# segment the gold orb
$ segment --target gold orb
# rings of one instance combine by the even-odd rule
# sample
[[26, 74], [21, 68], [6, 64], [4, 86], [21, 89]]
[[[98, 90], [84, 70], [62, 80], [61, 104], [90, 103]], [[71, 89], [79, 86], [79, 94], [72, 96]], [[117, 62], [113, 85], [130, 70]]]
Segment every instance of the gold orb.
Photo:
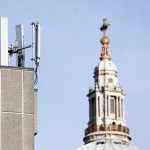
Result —
[[100, 41], [102, 45], [108, 45], [110, 42], [109, 38], [107, 36], [103, 36], [103, 37]]

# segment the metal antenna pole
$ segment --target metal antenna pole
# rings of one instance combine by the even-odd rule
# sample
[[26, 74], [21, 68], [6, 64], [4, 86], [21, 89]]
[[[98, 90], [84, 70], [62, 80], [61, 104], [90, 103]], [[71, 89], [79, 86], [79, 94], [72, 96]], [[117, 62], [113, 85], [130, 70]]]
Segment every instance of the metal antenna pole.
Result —
[[9, 53], [8, 56], [8, 66], [10, 66], [11, 57]]
[[31, 58], [32, 62], [32, 68], [34, 68], [34, 54], [35, 56], [34, 52], [35, 54], [34, 45], [34, 40], [35, 40], [34, 36], [35, 32], [34, 33], [35, 23], [33, 22], [31, 23], [32, 27], [32, 60]]

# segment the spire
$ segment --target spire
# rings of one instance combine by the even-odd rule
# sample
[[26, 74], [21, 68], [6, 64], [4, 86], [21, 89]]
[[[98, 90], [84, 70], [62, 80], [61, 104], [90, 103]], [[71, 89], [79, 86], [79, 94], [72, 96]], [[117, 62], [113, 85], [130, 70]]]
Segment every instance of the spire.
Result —
[[108, 19], [103, 19], [103, 24], [101, 28], [99, 29], [103, 32], [103, 36], [101, 40], [100, 41], [102, 45], [102, 51], [101, 55], [100, 60], [107, 59], [111, 60], [109, 59], [111, 59], [110, 53], [108, 47], [108, 46], [110, 42], [109, 38], [106, 36], [106, 32], [109, 25], [111, 25], [106, 22], [107, 20]]

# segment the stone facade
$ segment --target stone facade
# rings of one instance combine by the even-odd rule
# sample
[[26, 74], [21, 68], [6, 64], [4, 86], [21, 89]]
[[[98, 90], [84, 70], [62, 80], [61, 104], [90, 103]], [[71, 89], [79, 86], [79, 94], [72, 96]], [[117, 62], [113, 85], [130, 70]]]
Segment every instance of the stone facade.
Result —
[[36, 97], [37, 92], [35, 91], [34, 90], [34, 73], [33, 69], [29, 68], [6, 67], [1, 66], [0, 67], [0, 150], [34, 150], [34, 134], [37, 133], [37, 107], [37, 95]]

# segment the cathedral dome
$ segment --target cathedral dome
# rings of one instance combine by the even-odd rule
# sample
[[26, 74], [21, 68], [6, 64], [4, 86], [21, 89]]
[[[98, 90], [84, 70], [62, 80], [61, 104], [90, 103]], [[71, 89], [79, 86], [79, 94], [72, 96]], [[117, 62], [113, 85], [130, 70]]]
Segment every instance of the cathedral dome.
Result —
[[104, 59], [100, 61], [97, 65], [94, 70], [94, 74], [99, 73], [97, 72], [109, 71], [114, 72], [116, 75], [118, 71], [116, 66], [112, 61], [107, 59]]
[[122, 150], [120, 149], [125, 150], [141, 150], [136, 147], [128, 143], [125, 143], [120, 140], [97, 140], [99, 141], [92, 142], [81, 147], [75, 150], [109, 150], [107, 149], [112, 150]]

